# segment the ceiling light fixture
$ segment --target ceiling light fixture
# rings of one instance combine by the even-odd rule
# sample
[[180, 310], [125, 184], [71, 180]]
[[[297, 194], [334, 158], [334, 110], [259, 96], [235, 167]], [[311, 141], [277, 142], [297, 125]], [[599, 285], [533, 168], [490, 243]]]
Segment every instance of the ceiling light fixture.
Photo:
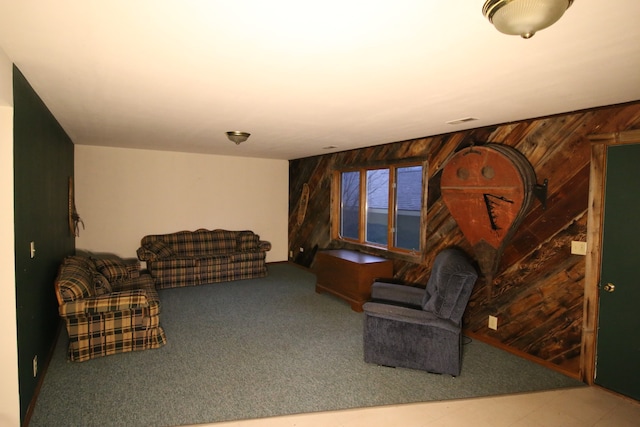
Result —
[[487, 0], [483, 7], [483, 14], [496, 28], [500, 32], [510, 35], [519, 35], [526, 39], [530, 38], [538, 31], [550, 26], [559, 20], [567, 9], [571, 6], [574, 0]]
[[250, 133], [239, 131], [228, 131], [226, 133], [229, 139], [237, 145], [245, 141], [249, 138], [250, 134]]

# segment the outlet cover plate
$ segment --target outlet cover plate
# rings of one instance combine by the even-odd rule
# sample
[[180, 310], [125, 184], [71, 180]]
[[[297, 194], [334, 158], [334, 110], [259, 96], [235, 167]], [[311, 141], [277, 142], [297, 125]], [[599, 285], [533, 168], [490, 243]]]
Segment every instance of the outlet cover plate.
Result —
[[488, 327], [493, 330], [497, 330], [498, 326], [498, 318], [494, 316], [489, 315], [488, 322]]
[[571, 244], [571, 252], [572, 254], [581, 255], [586, 255], [587, 251], [587, 242], [577, 241], [572, 241]]

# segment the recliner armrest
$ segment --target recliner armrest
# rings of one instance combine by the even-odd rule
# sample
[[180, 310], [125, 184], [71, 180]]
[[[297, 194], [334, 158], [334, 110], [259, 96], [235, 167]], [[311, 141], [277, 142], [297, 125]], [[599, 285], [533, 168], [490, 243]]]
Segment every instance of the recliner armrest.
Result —
[[371, 296], [372, 300], [381, 301], [387, 301], [421, 308], [422, 302], [425, 292], [425, 290], [421, 288], [397, 284], [377, 281], [372, 284], [371, 291]]
[[142, 289], [116, 292], [97, 297], [79, 299], [72, 302], [65, 303], [59, 306], [59, 313], [61, 317], [72, 317], [80, 315], [122, 311], [145, 307], [149, 307], [149, 302], [146, 291]]
[[437, 328], [449, 331], [453, 333], [460, 333], [461, 327], [448, 319], [442, 319], [430, 312], [401, 306], [370, 302], [363, 304], [363, 310], [365, 315], [383, 318], [396, 321], [421, 325]]

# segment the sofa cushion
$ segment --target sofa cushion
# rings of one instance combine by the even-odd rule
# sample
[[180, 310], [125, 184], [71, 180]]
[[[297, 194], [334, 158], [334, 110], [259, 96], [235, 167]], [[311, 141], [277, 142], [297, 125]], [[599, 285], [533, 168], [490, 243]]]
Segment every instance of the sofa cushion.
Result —
[[112, 289], [111, 285], [106, 277], [102, 274], [96, 271], [93, 275], [93, 279], [94, 295], [99, 296], [108, 294], [112, 293]]
[[236, 250], [240, 252], [248, 252], [257, 250], [259, 245], [259, 236], [251, 231], [242, 231], [237, 233], [237, 243]]
[[228, 254], [236, 251], [237, 241], [237, 232], [226, 230], [217, 229], [206, 233], [207, 234], [206, 238], [210, 241], [210, 245], [208, 253], [219, 254]]
[[98, 259], [94, 261], [99, 272], [106, 277], [109, 282], [113, 282], [123, 280], [129, 278], [129, 271], [126, 265], [122, 262], [117, 260], [109, 259]]
[[144, 245], [145, 249], [155, 254], [157, 259], [177, 256], [175, 252], [171, 247], [161, 240], [154, 240]]
[[76, 262], [69, 262], [65, 259], [60, 269], [56, 282], [56, 287], [62, 301], [69, 302], [84, 298], [88, 298], [94, 295], [93, 284], [93, 272], [87, 268], [85, 264]]
[[92, 259], [90, 257], [74, 255], [66, 256], [63, 261], [63, 265], [68, 265], [72, 264], [81, 266], [92, 272], [97, 271], [96, 266]]

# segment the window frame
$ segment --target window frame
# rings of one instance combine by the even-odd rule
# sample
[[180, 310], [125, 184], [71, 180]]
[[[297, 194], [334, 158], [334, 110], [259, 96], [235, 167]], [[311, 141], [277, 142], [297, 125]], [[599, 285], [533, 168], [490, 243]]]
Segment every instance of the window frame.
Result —
[[[351, 166], [336, 166], [332, 174], [331, 191], [331, 238], [346, 247], [356, 249], [361, 249], [386, 256], [391, 255], [396, 258], [419, 262], [424, 259], [426, 253], [427, 221], [428, 163], [423, 159], [410, 159], [402, 161], [382, 162]], [[420, 205], [419, 234], [419, 240], [420, 248], [416, 251], [395, 246], [397, 209], [396, 191], [397, 169], [418, 166], [422, 167], [422, 188]], [[387, 245], [366, 242], [367, 206], [366, 202], [367, 198], [366, 181], [367, 172], [376, 169], [389, 169], [389, 194], [387, 226]], [[359, 172], [359, 216], [358, 239], [341, 236], [342, 216], [342, 174], [346, 172]]]

